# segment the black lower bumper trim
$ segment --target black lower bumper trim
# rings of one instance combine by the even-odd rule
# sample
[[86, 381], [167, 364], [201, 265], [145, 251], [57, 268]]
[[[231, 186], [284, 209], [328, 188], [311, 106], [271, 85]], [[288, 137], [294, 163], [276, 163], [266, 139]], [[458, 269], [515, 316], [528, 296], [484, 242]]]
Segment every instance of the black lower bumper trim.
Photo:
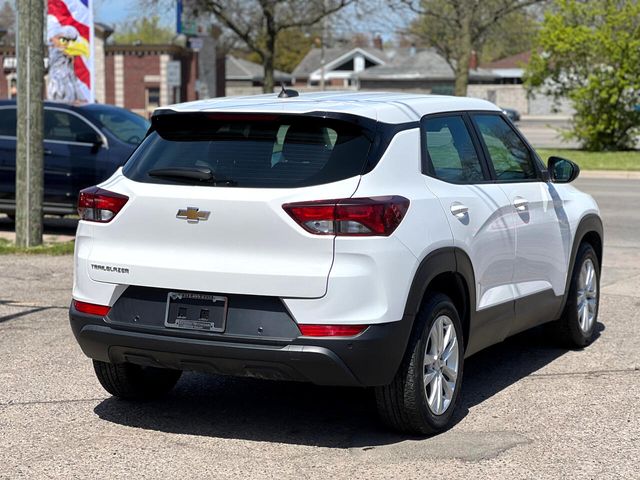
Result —
[[306, 381], [321, 385], [365, 386], [383, 385], [390, 383], [403, 357], [412, 324], [412, 318], [405, 318], [401, 321], [371, 326], [364, 332], [356, 337], [327, 339], [299, 337], [290, 341], [243, 341], [225, 339], [223, 334], [218, 338], [188, 338], [169, 331], [166, 335], [112, 327], [101, 318], [79, 312], [71, 306], [70, 319], [72, 330], [84, 353], [89, 357], [97, 360], [114, 363], [128, 362], [143, 365], [157, 366], [185, 370], [197, 370], [220, 374], [282, 380]]

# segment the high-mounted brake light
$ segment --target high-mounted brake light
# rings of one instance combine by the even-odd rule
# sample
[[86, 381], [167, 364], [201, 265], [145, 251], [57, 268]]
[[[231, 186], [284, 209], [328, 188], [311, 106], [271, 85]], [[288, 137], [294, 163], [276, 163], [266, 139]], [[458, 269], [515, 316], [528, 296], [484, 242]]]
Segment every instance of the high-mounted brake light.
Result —
[[77, 311], [93, 315], [101, 316], [105, 316], [110, 312], [110, 307], [106, 306], [89, 303], [76, 300], [73, 300], [74, 307]]
[[283, 205], [283, 209], [300, 225], [310, 233], [320, 235], [355, 236], [389, 236], [398, 226], [404, 217], [411, 201], [401, 196], [386, 196], [384, 197], [357, 198], [291, 203]]
[[299, 325], [299, 328], [303, 336], [319, 337], [342, 336], [354, 336], [359, 334], [368, 328], [368, 325], [310, 325]]
[[112, 192], [93, 186], [80, 191], [78, 202], [78, 213], [81, 219], [87, 221], [103, 223], [107, 223], [111, 221], [124, 206], [128, 202], [128, 197], [117, 193]]

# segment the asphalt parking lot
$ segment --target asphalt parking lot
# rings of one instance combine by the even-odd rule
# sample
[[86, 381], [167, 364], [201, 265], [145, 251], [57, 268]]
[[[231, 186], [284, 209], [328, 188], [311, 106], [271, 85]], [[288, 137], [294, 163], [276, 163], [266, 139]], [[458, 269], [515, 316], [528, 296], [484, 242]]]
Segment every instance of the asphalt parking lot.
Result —
[[[640, 478], [640, 209], [640, 180], [584, 179], [575, 182], [599, 200], [605, 223], [605, 257], [597, 340], [581, 352], [557, 348], [545, 327], [524, 333], [466, 360], [462, 407], [452, 430], [426, 440], [392, 435], [378, 426], [370, 393], [364, 390], [215, 377], [194, 373], [184, 375], [174, 392], [165, 400], [136, 405], [108, 397], [94, 377], [90, 361], [83, 356], [69, 331], [67, 315], [72, 279], [72, 257], [0, 256], [0, 478], [382, 478], [561, 478], [620, 479]], [[62, 234], [73, 226], [53, 222]], [[7, 228], [5, 219], [0, 219], [0, 230]]]

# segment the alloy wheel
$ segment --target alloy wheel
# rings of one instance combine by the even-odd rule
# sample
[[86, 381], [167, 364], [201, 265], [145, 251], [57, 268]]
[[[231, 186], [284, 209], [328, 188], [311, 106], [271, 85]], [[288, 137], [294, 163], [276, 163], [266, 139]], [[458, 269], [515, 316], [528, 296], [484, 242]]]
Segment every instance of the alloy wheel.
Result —
[[424, 393], [430, 410], [436, 415], [442, 415], [451, 404], [456, 387], [459, 364], [459, 353], [457, 336], [453, 321], [446, 315], [439, 315], [432, 325], [425, 350], [423, 374]]
[[597, 276], [595, 267], [593, 261], [588, 257], [582, 265], [578, 279], [577, 302], [577, 310], [579, 326], [582, 331], [586, 333], [590, 331], [594, 323], [596, 317], [597, 303]]

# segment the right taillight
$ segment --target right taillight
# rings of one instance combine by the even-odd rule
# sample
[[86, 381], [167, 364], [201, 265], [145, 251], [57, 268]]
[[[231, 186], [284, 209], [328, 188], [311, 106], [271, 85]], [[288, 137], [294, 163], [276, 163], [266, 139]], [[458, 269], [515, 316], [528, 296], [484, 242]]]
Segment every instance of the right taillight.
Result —
[[388, 236], [396, 229], [404, 217], [411, 201], [401, 196], [383, 196], [385, 197], [355, 198], [292, 203], [283, 205], [283, 209], [300, 225], [308, 232], [319, 235], [358, 236]]
[[107, 223], [111, 221], [124, 206], [128, 202], [128, 197], [123, 195], [105, 190], [95, 186], [81, 190], [79, 195], [78, 204], [78, 213], [81, 219], [87, 221], [103, 223]]

